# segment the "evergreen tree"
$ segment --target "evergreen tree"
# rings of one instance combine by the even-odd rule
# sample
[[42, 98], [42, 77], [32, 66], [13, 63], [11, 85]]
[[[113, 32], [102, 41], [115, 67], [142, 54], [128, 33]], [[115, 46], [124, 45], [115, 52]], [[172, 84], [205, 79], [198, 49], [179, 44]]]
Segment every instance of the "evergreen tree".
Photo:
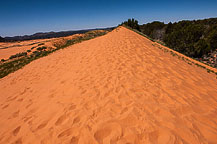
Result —
[[[208, 53], [212, 51], [217, 49], [217, 18], [211, 18], [209, 19], [201, 20], [187, 21], [183, 21], [172, 23], [165, 24], [161, 22], [154, 22], [145, 24], [140, 26], [141, 31], [145, 34], [154, 39], [158, 39], [160, 34], [163, 34], [163, 38], [162, 41], [169, 47], [188, 56], [192, 57], [199, 58]], [[156, 33], [159, 31], [165, 31], [165, 33]]]
[[125, 25], [137, 30], [140, 31], [140, 27], [138, 23], [138, 21], [133, 18], [132, 19], [128, 19], [128, 20], [121, 23], [121, 25]]

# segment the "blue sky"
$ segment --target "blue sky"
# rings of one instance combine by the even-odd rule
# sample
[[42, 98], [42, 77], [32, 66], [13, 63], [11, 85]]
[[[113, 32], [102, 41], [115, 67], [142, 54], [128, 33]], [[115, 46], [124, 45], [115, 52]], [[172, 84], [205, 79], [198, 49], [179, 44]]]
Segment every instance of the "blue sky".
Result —
[[137, 19], [140, 24], [154, 21], [158, 20], [167, 23], [181, 20], [204, 19], [204, 18], [217, 17], [217, 0], [154, 0], [156, 1], [150, 0], [149, 1], [143, 0], [75, 0], [77, 1], [69, 0], [0, 0], [0, 11], [1, 15], [0, 22], [0, 36], [12, 36], [19, 35], [32, 34], [38, 32], [58, 31], [67, 30], [73, 30], [93, 28], [97, 28], [115, 26], [123, 21], [133, 17]]

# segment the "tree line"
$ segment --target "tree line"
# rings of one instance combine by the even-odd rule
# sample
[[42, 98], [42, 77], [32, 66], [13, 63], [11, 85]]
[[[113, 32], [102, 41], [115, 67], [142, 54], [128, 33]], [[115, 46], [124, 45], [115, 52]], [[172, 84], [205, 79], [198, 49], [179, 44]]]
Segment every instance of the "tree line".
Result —
[[140, 31], [140, 27], [138, 23], [138, 21], [133, 18], [132, 19], [128, 19], [128, 20], [121, 23], [120, 25], [123, 25], [128, 26], [134, 29], [136, 29]]
[[129, 19], [129, 20], [122, 23], [123, 26], [123, 24], [140, 31], [153, 39], [162, 41], [163, 42], [169, 47], [173, 49], [190, 57], [199, 58], [208, 53], [216, 50], [217, 48], [217, 18], [212, 18], [208, 19], [200, 20], [195, 20], [189, 21], [185, 20], [173, 23], [169, 22], [171, 23], [166, 24], [162, 22], [156, 21], [149, 23], [141, 25], [138, 25], [138, 21], [134, 19]]

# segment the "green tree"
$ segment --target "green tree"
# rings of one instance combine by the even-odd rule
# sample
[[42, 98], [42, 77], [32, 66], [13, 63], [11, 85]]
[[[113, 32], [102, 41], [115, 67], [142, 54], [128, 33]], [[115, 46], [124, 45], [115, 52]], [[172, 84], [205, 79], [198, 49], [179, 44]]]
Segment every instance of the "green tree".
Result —
[[208, 37], [208, 39], [211, 51], [212, 50], [216, 50], [217, 48], [217, 29], [213, 29], [210, 33]]
[[140, 27], [138, 23], [138, 21], [133, 18], [132, 19], [128, 19], [128, 20], [121, 23], [121, 25], [125, 25], [137, 30], [140, 31]]

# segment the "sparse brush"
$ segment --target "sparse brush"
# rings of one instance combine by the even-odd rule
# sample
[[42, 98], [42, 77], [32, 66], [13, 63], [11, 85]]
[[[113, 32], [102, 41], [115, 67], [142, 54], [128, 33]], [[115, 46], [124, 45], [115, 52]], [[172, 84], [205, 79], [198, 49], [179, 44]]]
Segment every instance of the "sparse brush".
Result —
[[37, 50], [41, 51], [46, 49], [48, 48], [44, 46], [42, 47], [38, 47]]
[[1, 62], [5, 62], [6, 60], [5, 59], [1, 59]]
[[14, 55], [12, 55], [8, 58], [11, 59], [18, 58], [24, 56], [28, 55], [27, 54], [27, 52], [21, 52], [23, 53], [18, 53]]
[[40, 44], [37, 45], [39, 46], [44, 45], [44, 43], [40, 43]]

